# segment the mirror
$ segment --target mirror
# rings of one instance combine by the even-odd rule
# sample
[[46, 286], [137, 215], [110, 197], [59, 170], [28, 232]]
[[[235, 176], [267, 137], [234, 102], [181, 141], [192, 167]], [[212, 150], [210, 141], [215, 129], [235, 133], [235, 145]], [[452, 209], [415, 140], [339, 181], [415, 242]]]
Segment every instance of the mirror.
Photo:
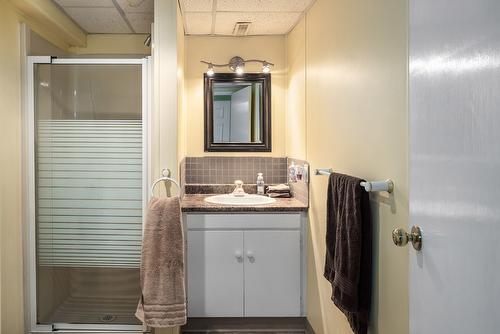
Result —
[[271, 152], [271, 118], [270, 95], [270, 74], [253, 73], [249, 74], [218, 73], [211, 76], [205, 74], [204, 78], [205, 90], [205, 151], [219, 152], [224, 151], [261, 151]]

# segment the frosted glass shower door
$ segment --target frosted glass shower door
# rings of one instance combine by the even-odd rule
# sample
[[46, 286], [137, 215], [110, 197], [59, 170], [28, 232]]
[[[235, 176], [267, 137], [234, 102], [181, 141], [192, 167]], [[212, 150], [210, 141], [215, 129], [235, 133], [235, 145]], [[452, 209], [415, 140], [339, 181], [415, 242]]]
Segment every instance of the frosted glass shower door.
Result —
[[140, 293], [139, 273], [143, 210], [146, 198], [145, 145], [146, 114], [144, 110], [144, 70], [141, 63], [129, 64], [123, 62], [111, 64], [69, 60], [34, 66], [34, 114], [33, 119], [34, 145], [34, 215], [36, 294], [36, 325], [49, 325], [54, 329], [91, 329], [100, 328], [117, 329], [141, 325], [134, 315]]

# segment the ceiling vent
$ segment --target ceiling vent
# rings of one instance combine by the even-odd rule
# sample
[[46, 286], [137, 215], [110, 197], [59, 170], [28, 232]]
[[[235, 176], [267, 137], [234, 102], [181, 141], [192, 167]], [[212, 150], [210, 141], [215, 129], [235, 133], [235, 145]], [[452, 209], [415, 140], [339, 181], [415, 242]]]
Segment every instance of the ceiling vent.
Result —
[[236, 22], [235, 26], [233, 30], [233, 35], [238, 36], [243, 36], [248, 35], [250, 28], [250, 27], [252, 23], [250, 22]]

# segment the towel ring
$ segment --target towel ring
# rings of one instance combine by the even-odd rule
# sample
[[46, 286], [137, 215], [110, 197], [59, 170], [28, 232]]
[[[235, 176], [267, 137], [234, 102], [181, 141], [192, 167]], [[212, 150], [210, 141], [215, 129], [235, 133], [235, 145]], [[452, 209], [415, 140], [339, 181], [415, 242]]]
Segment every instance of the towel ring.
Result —
[[160, 182], [165, 181], [169, 181], [176, 185], [180, 193], [181, 189], [180, 186], [177, 181], [169, 177], [163, 176], [156, 180], [152, 183], [150, 193], [151, 197], [155, 196], [154, 195], [154, 187]]

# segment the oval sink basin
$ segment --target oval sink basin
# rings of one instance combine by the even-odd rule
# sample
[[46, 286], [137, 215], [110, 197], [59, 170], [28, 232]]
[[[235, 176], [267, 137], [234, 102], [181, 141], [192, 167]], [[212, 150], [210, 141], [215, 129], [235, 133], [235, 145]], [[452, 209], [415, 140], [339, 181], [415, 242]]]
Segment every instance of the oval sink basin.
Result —
[[223, 194], [221, 195], [216, 195], [205, 198], [205, 201], [211, 203], [215, 204], [232, 205], [261, 205], [274, 203], [276, 200], [272, 198], [265, 196], [253, 194], [247, 194], [242, 197], [233, 196], [232, 194]]

